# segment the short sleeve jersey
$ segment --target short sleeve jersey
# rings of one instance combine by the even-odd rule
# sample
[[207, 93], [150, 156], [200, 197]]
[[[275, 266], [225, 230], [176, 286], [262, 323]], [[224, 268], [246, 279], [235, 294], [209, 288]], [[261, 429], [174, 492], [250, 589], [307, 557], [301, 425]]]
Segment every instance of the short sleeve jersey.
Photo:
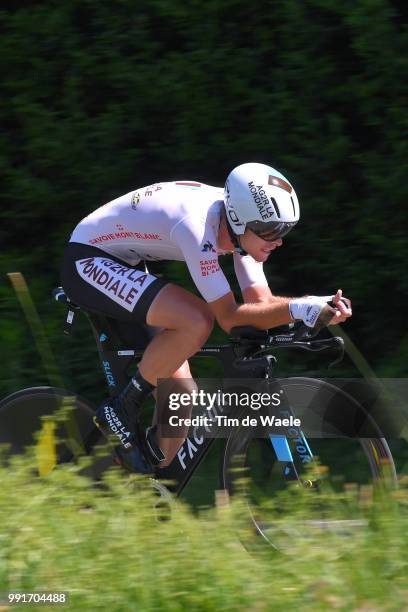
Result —
[[[223, 189], [191, 181], [177, 181], [154, 184], [128, 193], [100, 207], [83, 219], [73, 231], [70, 241], [94, 246], [121, 259], [131, 265], [135, 265], [142, 260], [168, 260], [185, 261], [196, 286], [207, 303], [219, 299], [230, 291], [230, 286], [219, 264], [218, 256], [226, 253], [217, 247], [217, 239], [223, 203]], [[234, 268], [241, 290], [253, 285], [268, 285], [261, 264], [248, 255], [244, 256], [234, 253]]]

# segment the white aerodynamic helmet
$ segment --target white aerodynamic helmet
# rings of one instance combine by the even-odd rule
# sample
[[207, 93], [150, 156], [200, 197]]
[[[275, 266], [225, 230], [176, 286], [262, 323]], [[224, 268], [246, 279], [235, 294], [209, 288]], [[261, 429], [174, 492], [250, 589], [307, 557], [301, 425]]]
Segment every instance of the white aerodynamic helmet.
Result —
[[229, 224], [234, 234], [238, 236], [242, 235], [247, 227], [259, 236], [267, 240], [274, 240], [282, 237], [290, 231], [299, 220], [299, 204], [294, 188], [282, 174], [272, 167], [258, 163], [245, 163], [233, 169], [229, 175], [225, 184], [224, 195], [225, 208]]

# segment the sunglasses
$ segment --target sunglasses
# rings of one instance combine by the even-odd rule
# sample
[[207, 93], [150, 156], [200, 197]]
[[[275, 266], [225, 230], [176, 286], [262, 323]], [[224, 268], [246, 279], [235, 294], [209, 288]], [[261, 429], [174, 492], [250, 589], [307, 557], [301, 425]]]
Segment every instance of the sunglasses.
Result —
[[272, 241], [277, 240], [285, 236], [295, 226], [297, 222], [289, 222], [285, 223], [283, 222], [263, 223], [259, 221], [254, 221], [246, 224], [246, 228], [247, 227], [259, 237], [266, 241]]

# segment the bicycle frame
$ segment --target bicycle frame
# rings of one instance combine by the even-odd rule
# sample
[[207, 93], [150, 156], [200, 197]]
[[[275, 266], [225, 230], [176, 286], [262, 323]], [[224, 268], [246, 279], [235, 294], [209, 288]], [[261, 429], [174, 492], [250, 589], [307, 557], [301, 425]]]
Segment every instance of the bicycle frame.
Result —
[[[250, 356], [254, 351], [254, 341], [260, 346], [268, 337], [266, 331], [250, 329], [248, 342], [239, 337], [239, 341], [217, 346], [205, 345], [195, 356], [212, 357], [220, 361], [226, 378], [239, 379], [245, 377], [268, 379], [273, 382], [272, 374], [277, 360], [271, 355], [256, 357]], [[97, 345], [102, 367], [106, 378], [110, 395], [114, 395], [127, 384], [130, 375], [129, 370], [137, 358], [143, 356], [144, 348], [129, 348], [119, 347], [118, 341], [113, 325], [105, 318], [86, 313], [90, 321]], [[216, 438], [207, 437], [204, 427], [194, 427], [169, 466], [160, 470], [161, 478], [174, 482], [174, 490], [179, 496], [210, 449]], [[312, 462], [313, 454], [302, 431], [292, 427], [287, 430], [286, 435], [268, 435], [277, 459], [282, 467], [282, 474], [285, 480], [299, 480], [291, 449], [291, 442], [295, 442], [295, 449], [301, 463]], [[285, 340], [287, 346], [294, 344], [293, 334], [276, 336], [278, 340], [276, 346], [284, 346]], [[294, 416], [289, 406], [280, 409], [280, 416], [284, 418]], [[310, 349], [310, 342], [303, 343], [299, 340], [295, 343], [305, 349], [309, 344], [309, 350], [321, 350], [320, 348]], [[86, 449], [93, 445], [96, 433], [91, 431], [92, 444], [85, 443]], [[216, 415], [219, 407], [213, 409]], [[313, 341], [318, 343], [323, 341]]]

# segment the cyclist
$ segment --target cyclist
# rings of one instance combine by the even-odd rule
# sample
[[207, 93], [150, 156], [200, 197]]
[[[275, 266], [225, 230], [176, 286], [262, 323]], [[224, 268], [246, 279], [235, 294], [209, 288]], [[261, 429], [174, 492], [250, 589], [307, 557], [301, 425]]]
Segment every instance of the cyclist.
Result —
[[[342, 323], [352, 314], [350, 301], [339, 290], [333, 295], [292, 298], [275, 296], [269, 289], [262, 265], [299, 220], [299, 204], [294, 188], [282, 174], [272, 167], [257, 163], [245, 163], [232, 170], [223, 189], [192, 181], [179, 181], [158, 183], [132, 191], [100, 207], [83, 219], [75, 228], [65, 251], [62, 268], [62, 284], [70, 300], [91, 311], [123, 322], [130, 327], [139, 326], [149, 330], [150, 339], [136, 372], [128, 385], [117, 397], [106, 400], [97, 412], [96, 421], [104, 434], [115, 438], [122, 458], [128, 466], [137, 462], [136, 422], [142, 400], [156, 387], [158, 378], [170, 378], [183, 387], [191, 377], [188, 359], [198, 351], [210, 335], [214, 320], [228, 333], [232, 327], [246, 325], [267, 329], [299, 320], [313, 327], [323, 309], [332, 314], [330, 324]], [[149, 261], [170, 260], [185, 261], [193, 281], [203, 299], [167, 280], [149, 273], [143, 263]], [[146, 431], [145, 452], [150, 463], [163, 467], [170, 463], [185, 438], [160, 438], [155, 427]], [[242, 292], [243, 303], [237, 303], [219, 263], [219, 256], [233, 254], [235, 273]]]

